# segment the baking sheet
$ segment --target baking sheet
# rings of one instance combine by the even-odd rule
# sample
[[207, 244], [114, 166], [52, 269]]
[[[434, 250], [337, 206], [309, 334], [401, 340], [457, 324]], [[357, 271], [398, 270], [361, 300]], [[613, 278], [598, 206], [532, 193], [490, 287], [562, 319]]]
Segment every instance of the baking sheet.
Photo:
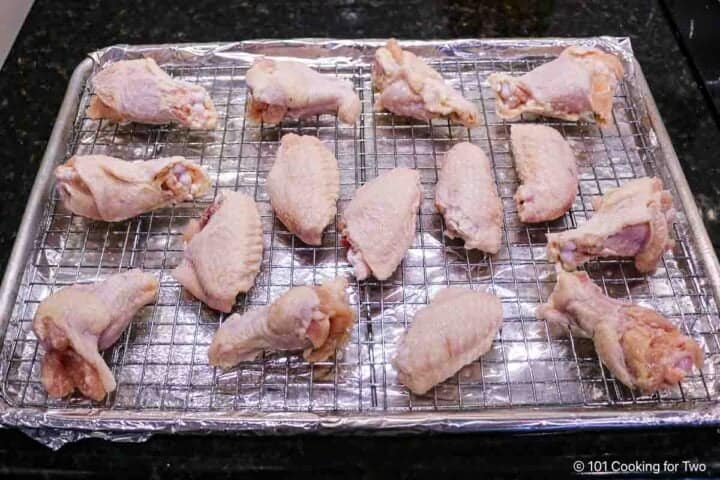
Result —
[[[140, 440], [155, 431], [204, 431], [227, 430], [273, 432], [303, 431], [420, 430], [454, 431], [716, 423], [718, 340], [717, 261], [627, 38], [468, 40], [403, 43], [444, 74], [445, 79], [481, 108], [481, 126], [469, 129], [438, 120], [422, 123], [375, 111], [369, 68], [373, 52], [383, 41], [301, 40], [202, 45], [114, 46], [92, 54], [76, 71], [37, 180], [4, 282], [0, 304], [6, 330], [0, 360], [0, 417], [5, 424], [25, 427], [32, 436], [54, 447], [96, 431], [107, 438]], [[655, 308], [699, 342], [707, 355], [704, 370], [688, 376], [678, 388], [645, 397], [616, 382], [598, 360], [590, 341], [550, 337], [545, 323], [534, 318], [534, 309], [547, 298], [554, 285], [554, 266], [546, 262], [545, 233], [576, 227], [592, 215], [591, 198], [632, 178], [659, 175], [674, 195], [679, 214], [673, 231], [678, 244], [652, 276], [639, 275], [630, 261], [599, 260], [586, 265], [590, 274], [610, 295]], [[169, 274], [182, 257], [182, 228], [223, 190], [240, 190], [254, 196], [262, 215], [265, 247], [261, 272], [252, 291], [238, 297], [235, 312], [267, 304], [291, 286], [320, 282], [340, 274], [350, 278], [350, 299], [358, 318], [350, 343], [337, 359], [312, 365], [289, 352], [269, 354], [225, 372], [207, 364], [207, 348], [224, 315], [210, 310], [185, 293]], [[496, 117], [493, 93], [484, 80], [492, 71], [524, 72], [551, 59], [569, 44], [594, 45], [619, 55], [628, 72], [614, 99], [613, 124], [606, 128], [547, 119], [539, 121], [559, 129], [577, 153], [580, 191], [570, 212], [554, 223], [521, 225], [512, 196], [518, 186], [509, 144], [509, 124]], [[282, 135], [289, 132], [317, 135], [337, 156], [341, 173], [340, 213], [361, 184], [398, 165], [419, 170], [424, 193], [415, 241], [395, 275], [385, 282], [355, 282], [334, 224], [325, 231], [322, 247], [308, 247], [292, 236], [274, 217], [263, 185]], [[91, 281], [132, 267], [155, 273], [162, 283], [158, 302], [142, 309], [117, 344], [104, 354], [117, 379], [119, 388], [99, 404], [78, 397], [62, 400], [48, 399], [38, 380], [42, 351], [30, 327], [38, 303], [63, 285]], [[76, 154], [108, 154], [132, 161], [181, 154], [206, 166], [215, 187], [206, 197], [118, 223], [94, 222], [71, 214], [57, 201], [50, 175], [53, 166]], [[400, 334], [434, 293], [451, 284], [492, 292], [502, 299], [505, 322], [489, 353], [422, 397], [412, 395], [400, 384], [390, 363]], [[112, 61], [151, 55], [172, 75], [208, 88], [219, 114], [218, 128], [207, 135], [173, 126], [116, 125], [86, 118], [83, 113], [92, 93], [86, 81], [91, 72]], [[327, 115], [269, 127], [245, 122], [245, 71], [258, 55], [299, 59], [326, 73], [351, 80], [364, 107], [359, 122], [350, 127]], [[439, 158], [454, 144], [467, 139], [482, 147], [491, 159], [504, 207], [503, 248], [494, 256], [465, 251], [461, 242], [444, 238], [442, 219], [432, 203]]]

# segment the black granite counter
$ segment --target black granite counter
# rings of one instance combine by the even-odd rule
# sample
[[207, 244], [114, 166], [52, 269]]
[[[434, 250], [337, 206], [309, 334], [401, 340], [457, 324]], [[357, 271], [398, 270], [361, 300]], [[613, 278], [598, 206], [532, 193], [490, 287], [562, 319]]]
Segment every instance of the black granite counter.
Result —
[[663, 4], [681, 43], [691, 62], [693, 68], [704, 87], [704, 92], [715, 107], [716, 119], [720, 119], [720, 62], [717, 55], [717, 29], [720, 24], [720, 2], [713, 0], [696, 0], [692, 1], [674, 0], [665, 0]]
[[[720, 245], [720, 223], [716, 217], [720, 200], [719, 131], [661, 5], [658, 0], [642, 0], [629, 2], [544, 0], [464, 1], [373, 0], [364, 2], [349, 0], [268, 2], [195, 0], [190, 2], [37, 0], [0, 75], [0, 149], [4, 171], [0, 178], [0, 271], [7, 260], [34, 177], [71, 72], [87, 52], [110, 44], [223, 41], [257, 38], [316, 37], [376, 37], [423, 38], [614, 35], [631, 37], [637, 58], [641, 64], [716, 247]], [[117, 445], [88, 440], [52, 455], [17, 432], [0, 433], [0, 473], [48, 471], [91, 473], [113, 468], [157, 476], [171, 471], [177, 476], [194, 472], [235, 474], [255, 470], [275, 472], [296, 467], [320, 477], [335, 474], [425, 474], [431, 469], [457, 474], [474, 470], [507, 474], [524, 463], [541, 472], [570, 473], [572, 458], [687, 458], [708, 461], [718, 457], [718, 437], [713, 429], [613, 434], [585, 433], [565, 435], [517, 436], [500, 434], [398, 438], [294, 438], [160, 437], [142, 445]], [[717, 475], [719, 466], [708, 464]]]

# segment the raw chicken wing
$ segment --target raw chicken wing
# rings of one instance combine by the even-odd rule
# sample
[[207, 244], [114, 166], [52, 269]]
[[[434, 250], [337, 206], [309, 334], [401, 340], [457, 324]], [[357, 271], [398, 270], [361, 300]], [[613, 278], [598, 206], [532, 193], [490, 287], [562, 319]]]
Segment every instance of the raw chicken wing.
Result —
[[191, 129], [214, 129], [217, 123], [217, 113], [208, 92], [201, 86], [174, 79], [161, 69], [152, 58], [120, 61], [108, 66], [96, 74], [91, 81], [95, 93], [86, 112], [89, 117], [95, 119], [106, 119], [120, 123], [133, 122], [151, 124], [177, 123]]
[[336, 114], [343, 123], [352, 124], [356, 122], [360, 114], [361, 104], [351, 82], [328, 75], [321, 74], [298, 62], [273, 60], [268, 58], [262, 58], [255, 61], [252, 67], [247, 71], [246, 80], [250, 95], [248, 109], [249, 116], [253, 121], [274, 124], [279, 123], [284, 117], [299, 118], [327, 113]]
[[225, 192], [204, 212], [199, 221], [191, 221], [184, 234], [187, 241], [183, 259], [172, 275], [194, 296], [212, 308], [226, 313], [230, 312], [237, 296], [241, 292], [247, 292], [253, 285], [260, 268], [263, 246], [262, 227], [258, 207], [250, 196], [239, 192]]
[[33, 321], [33, 329], [45, 350], [41, 370], [41, 383], [51, 397], [59, 398], [69, 395], [76, 389], [89, 398], [99, 401], [116, 388], [116, 383], [111, 371], [99, 352], [106, 349], [116, 342], [137, 311], [154, 300], [160, 286], [154, 276], [135, 269], [127, 272], [113, 275], [102, 281], [89, 285], [75, 285], [61, 289], [47, 298], [39, 305]]
[[381, 110], [385, 109], [397, 115], [423, 120], [428, 120], [441, 117], [447, 117], [456, 122], [468, 127], [478, 126], [479, 113], [474, 104], [467, 100], [458, 92], [446, 84], [442, 76], [414, 54], [408, 51], [402, 50], [395, 39], [390, 39], [387, 44], [376, 51], [372, 70], [373, 84], [378, 93], [375, 108]]
[[703, 352], [695, 341], [680, 333], [679, 329], [652, 309], [638, 306], [605, 296], [600, 288], [594, 284], [585, 272], [559, 272], [557, 284], [547, 303], [538, 308], [537, 318], [544, 319], [555, 329], [579, 337], [592, 339], [600, 359], [619, 381], [630, 388], [638, 388], [647, 393], [652, 393], [662, 388], [672, 387], [692, 371], [693, 365], [700, 369], [703, 364]]
[[510, 76], [504, 73], [494, 73], [487, 79], [495, 92], [497, 114], [504, 119], [513, 119], [524, 113], [528, 113], [574, 121], [581, 119], [590, 121], [594, 118], [597, 123], [603, 127], [611, 122], [613, 97], [617, 85], [624, 75], [624, 70], [620, 61], [615, 56], [596, 49], [573, 46], [565, 49], [558, 58], [539, 67], [519, 77]]
[[112, 222], [125, 220], [155, 209], [179, 202], [190, 201], [206, 192], [210, 185], [210, 181], [204, 169], [195, 163], [178, 156], [151, 160], [130, 162], [103, 155], [77, 155], [55, 168], [56, 187], [62, 202], [66, 208], [76, 214], [97, 220]]
[[250, 361], [266, 350], [303, 350], [303, 357], [310, 362], [321, 362], [333, 355], [337, 348], [342, 348], [349, 338], [351, 328], [354, 322], [354, 315], [349, 305], [346, 293], [347, 281], [339, 277], [320, 286], [303, 286], [291, 288], [270, 305], [249, 311], [242, 315], [236, 313], [229, 317], [221, 326], [214, 337], [208, 353], [211, 365], [229, 368], [242, 361]]
[[268, 175], [266, 187], [273, 208], [278, 217], [287, 228], [304, 242], [313, 245], [321, 245], [322, 232], [336, 215], [336, 203], [339, 193], [339, 173], [337, 161], [332, 152], [316, 137], [308, 136], [300, 136], [293, 133], [283, 135], [274, 164]]
[[527, 223], [534, 223], [554, 220], [562, 216], [571, 206], [575, 198], [578, 186], [577, 166], [573, 152], [569, 145], [557, 130], [543, 125], [517, 124], [511, 126], [511, 136], [512, 148], [516, 169], [522, 184], [518, 189], [514, 197], [517, 204], [520, 221]]
[[405, 333], [397, 349], [397, 355], [392, 359], [392, 364], [398, 373], [398, 380], [418, 396], [424, 394], [429, 390], [490, 350], [494, 338], [502, 325], [503, 313], [501, 302], [494, 295], [457, 287], [449, 287], [439, 292], [428, 306], [418, 311], [411, 325]]
[[384, 280], [390, 277], [402, 260], [415, 237], [417, 213], [422, 194], [419, 182], [419, 174], [414, 170], [401, 167], [382, 174], [359, 188], [344, 213], [339, 225], [341, 233], [348, 246], [347, 260], [354, 266], [355, 275], [358, 280], [363, 280], [372, 274], [379, 280]]
[[493, 177], [490, 164], [482, 149], [467, 142], [463, 142], [456, 145], [446, 153], [435, 190], [435, 202], [439, 211], [443, 214], [447, 228], [445, 234], [451, 238], [459, 237], [465, 240], [465, 249], [478, 249], [494, 254], [498, 252], [501, 242], [503, 215], [502, 206]]
[[547, 235], [548, 243], [548, 257], [550, 261], [560, 262], [565, 270], [573, 270], [594, 257], [634, 257], [635, 266], [639, 272], [651, 272], [655, 269], [664, 252], [674, 247], [674, 242], [670, 236], [671, 225], [675, 214], [670, 193], [664, 190], [660, 179], [654, 177], [631, 180], [621, 187], [609, 190], [604, 196], [592, 202], [596, 212], [592, 218], [576, 229]]

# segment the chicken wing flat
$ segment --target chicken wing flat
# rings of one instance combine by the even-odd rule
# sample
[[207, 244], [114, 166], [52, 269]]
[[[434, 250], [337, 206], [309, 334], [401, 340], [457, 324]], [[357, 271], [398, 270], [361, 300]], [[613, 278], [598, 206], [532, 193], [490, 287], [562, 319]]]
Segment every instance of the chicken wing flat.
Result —
[[303, 286], [291, 288], [270, 305], [249, 311], [242, 315], [236, 313], [229, 317], [216, 332], [208, 352], [210, 365], [229, 368], [242, 361], [251, 361], [264, 351], [271, 350], [303, 350], [303, 357], [310, 362], [323, 361], [333, 355], [335, 351], [345, 345], [350, 336], [350, 330], [354, 322], [355, 316], [349, 305], [346, 292], [347, 280], [339, 277], [320, 286]]
[[572, 150], [569, 145], [558, 131], [548, 126], [527, 124], [516, 124], [511, 127], [512, 149], [516, 168], [521, 184], [514, 197], [517, 204], [520, 221], [527, 223], [534, 223], [554, 220], [562, 216], [571, 206], [578, 190], [578, 178], [576, 161]]
[[252, 121], [273, 124], [279, 123], [283, 118], [287, 117], [295, 119], [327, 113], [336, 114], [342, 123], [351, 124], [356, 122], [360, 114], [361, 104], [351, 82], [333, 76], [320, 74], [300, 62], [278, 61], [267, 58], [262, 58], [255, 61], [252, 67], [247, 71], [246, 79], [249, 95], [248, 115]]
[[446, 226], [446, 235], [451, 238], [459, 237], [465, 240], [465, 249], [478, 249], [494, 254], [499, 251], [502, 234], [503, 214], [502, 205], [492, 173], [491, 165], [481, 148], [465, 141], [456, 145], [447, 152], [444, 158], [435, 192], [435, 204], [444, 217]]
[[539, 307], [537, 313], [538, 318], [544, 319], [556, 330], [579, 337], [592, 339], [599, 358], [619, 381], [630, 388], [638, 388], [647, 394], [675, 385], [691, 372], [693, 367], [703, 368], [703, 352], [695, 341], [681, 333], [677, 327], [653, 310], [608, 297], [596, 286], [585, 272], [559, 272], [557, 284], [547, 303]]
[[153, 275], [135, 269], [127, 272], [113, 275], [102, 281], [89, 285], [75, 285], [61, 289], [41, 302], [33, 320], [33, 329], [45, 350], [41, 370], [41, 382], [50, 397], [59, 398], [69, 395], [77, 389], [87, 397], [99, 401], [116, 388], [116, 383], [111, 371], [99, 352], [109, 347], [116, 342], [133, 317], [141, 307], [154, 301], [160, 285]]
[[204, 169], [199, 165], [182, 157], [173, 157], [131, 162], [103, 155], [77, 155], [55, 168], [56, 187], [64, 206], [75, 214], [97, 220], [112, 222], [125, 220], [155, 209], [179, 202], [190, 201], [206, 192], [210, 186], [210, 181]]
[[603, 197], [594, 200], [593, 205], [596, 211], [592, 218], [576, 229], [547, 235], [549, 261], [560, 262], [565, 270], [573, 270], [593, 258], [614, 256], [621, 257], [634, 257], [635, 266], [639, 272], [650, 272], [655, 270], [660, 259], [665, 251], [673, 248], [674, 242], [670, 235], [671, 227], [675, 214], [670, 193], [664, 190], [660, 179], [654, 177], [631, 180], [619, 188], [609, 190]]
[[418, 396], [423, 394], [490, 350], [494, 338], [502, 325], [503, 313], [501, 302], [494, 295], [457, 287], [449, 287], [439, 292], [428, 306], [418, 311], [400, 343], [392, 363], [398, 374], [398, 380]]
[[171, 272], [175, 279], [194, 296], [212, 308], [226, 313], [230, 312], [238, 294], [247, 291], [253, 286], [255, 278], [259, 271], [262, 258], [263, 244], [261, 219], [257, 206], [250, 196], [239, 192], [225, 192], [206, 210], [198, 221], [194, 220], [188, 226], [184, 234], [187, 241], [183, 259], [178, 267]]
[[348, 246], [347, 258], [354, 268], [355, 275], [358, 280], [363, 280], [372, 274], [379, 280], [384, 280], [391, 276], [404, 257], [415, 236], [418, 209], [422, 195], [418, 173], [412, 169], [401, 167], [382, 174], [359, 188], [344, 212], [339, 225], [341, 233]]
[[582, 119], [588, 121], [595, 120], [598, 125], [605, 126], [611, 122], [613, 98], [616, 87], [623, 77], [624, 69], [617, 57], [593, 48], [586, 48], [573, 46], [565, 49], [557, 59], [542, 65], [518, 78], [502, 73], [494, 73], [487, 79], [496, 96], [496, 109], [499, 116], [506, 119], [513, 119], [524, 113], [528, 113], [574, 121]]
[[273, 209], [278, 217], [287, 228], [304, 242], [311, 245], [320, 245], [324, 228], [333, 220], [336, 214], [336, 203], [339, 195], [340, 179], [337, 161], [332, 152], [318, 139], [312, 136], [301, 136], [290, 133], [282, 137], [275, 161], [268, 175], [266, 187]]
[[397, 115], [404, 116], [426, 121], [435, 118], [448, 117], [453, 121], [468, 127], [478, 126], [479, 116], [476, 106], [447, 84], [439, 73], [411, 52], [402, 50], [395, 39], [390, 39], [387, 44], [376, 51], [372, 71], [373, 85], [379, 93], [374, 107], [378, 110], [387, 110]]
[[106, 119], [119, 123], [134, 122], [148, 124], [176, 123], [194, 130], [214, 129], [217, 123], [217, 113], [209, 93], [201, 86], [174, 79], [161, 69], [152, 58], [120, 61], [108, 66], [93, 76], [91, 82], [95, 93], [85, 114], [94, 119]]

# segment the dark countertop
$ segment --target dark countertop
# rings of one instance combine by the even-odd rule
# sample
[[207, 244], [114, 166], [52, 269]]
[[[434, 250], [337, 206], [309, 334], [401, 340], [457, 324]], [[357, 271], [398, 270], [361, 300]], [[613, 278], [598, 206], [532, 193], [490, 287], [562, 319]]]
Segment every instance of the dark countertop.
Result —
[[663, 2], [675, 30], [690, 60], [691, 65], [701, 81], [700, 85], [704, 87], [703, 92], [715, 107], [716, 120], [720, 118], [720, 62], [717, 55], [717, 29], [720, 24], [720, 3], [714, 0], [697, 0], [693, 1], [673, 0], [667, 0]]
[[[629, 35], [717, 249], [720, 244], [720, 222], [716, 219], [720, 193], [720, 167], [715, 157], [720, 149], [720, 134], [709, 105], [695, 79], [693, 67], [682, 51], [666, 7], [658, 0], [627, 2], [546, 0], [448, 1], [335, 0], [322, 2], [244, 2], [197, 0], [190, 2], [37, 0], [0, 75], [0, 149], [5, 173], [0, 178], [0, 271], [7, 260], [32, 183], [71, 72], [87, 52], [110, 44], [223, 41], [257, 38], [307, 37], [376, 37], [423, 38]], [[706, 461], [718, 458], [718, 435], [711, 429], [619, 433], [591, 432], [556, 435], [518, 435], [498, 434], [387, 438], [339, 437], [243, 438], [221, 437], [157, 437], [142, 445], [117, 445], [90, 439], [52, 453], [15, 431], [0, 431], [0, 474], [48, 472], [89, 476], [92, 472], [129, 470], [146, 477], [168, 473], [189, 475], [190, 471], [229, 475], [252, 470], [278, 472], [296, 468], [324, 477], [337, 473], [360, 475], [419, 475], [438, 469], [455, 475], [479, 470], [489, 473], [511, 473], [519, 464], [544, 472], [571, 473], [571, 460], [577, 457], [588, 459], [698, 459]], [[709, 464], [717, 475], [720, 467]]]
[[[519, 472], [533, 472], [533, 478], [557, 479], [573, 475], [573, 461], [600, 461], [617, 467], [641, 462], [662, 465], [665, 461], [678, 464], [682, 478], [717, 477], [720, 472], [720, 444], [715, 430], [686, 429], [673, 431], [663, 430], [638, 431], [621, 435], [606, 432], [514, 435], [496, 434], [358, 437], [296, 436], [289, 437], [161, 436], [139, 444], [115, 444], [99, 440], [85, 440], [67, 446], [57, 452], [51, 452], [18, 432], [4, 434], [0, 443], [0, 478], [7, 474], [47, 473], [74, 478], [117, 476], [125, 478], [128, 473], [138, 478], [221, 478], [244, 479], [250, 472], [286, 478], [311, 476], [315, 480], [326, 478], [431, 478], [438, 480], [461, 478], [483, 480], [502, 477], [518, 477]], [[683, 472], [682, 460], [706, 465], [706, 473], [694, 476]], [[641, 474], [639, 478], [660, 478]], [[291, 471], [293, 476], [282, 474]]]

